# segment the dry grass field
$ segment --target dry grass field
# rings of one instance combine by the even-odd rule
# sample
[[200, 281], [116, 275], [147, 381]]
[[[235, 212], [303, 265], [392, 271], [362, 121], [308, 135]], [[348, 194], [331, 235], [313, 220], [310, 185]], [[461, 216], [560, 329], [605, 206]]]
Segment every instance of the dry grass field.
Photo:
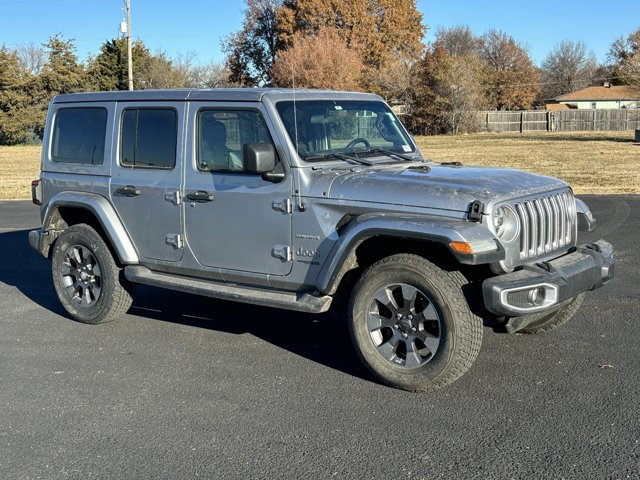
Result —
[[426, 157], [436, 161], [459, 161], [469, 165], [500, 166], [519, 169], [560, 178], [571, 184], [577, 194], [640, 194], [640, 143], [634, 142], [634, 131], [623, 132], [527, 133], [506, 133], [494, 134], [490, 133], [450, 136], [430, 136], [416, 137], [419, 146]]
[[40, 154], [41, 150], [40, 146], [18, 146], [12, 147], [0, 146], [0, 200], [13, 199], [31, 199], [31, 181], [39, 177], [40, 161]]
[[[572, 184], [577, 194], [640, 194], [640, 144], [633, 142], [633, 131], [619, 132], [543, 133], [537, 134], [477, 134], [453, 136], [417, 136], [417, 141], [425, 156], [436, 161], [459, 161], [471, 165], [489, 165], [523, 169], [532, 172], [558, 177]], [[40, 146], [0, 147], [0, 199], [30, 199], [30, 181], [38, 177], [40, 154]]]

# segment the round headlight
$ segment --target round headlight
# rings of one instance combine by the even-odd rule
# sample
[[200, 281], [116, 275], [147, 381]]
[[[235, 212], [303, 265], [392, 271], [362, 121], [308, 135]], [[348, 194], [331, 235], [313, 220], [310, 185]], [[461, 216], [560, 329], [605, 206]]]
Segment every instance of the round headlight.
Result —
[[505, 208], [503, 207], [499, 207], [494, 211], [493, 216], [493, 225], [496, 232], [504, 225], [505, 212]]
[[510, 207], [502, 206], [494, 210], [492, 217], [493, 228], [498, 238], [499, 238], [505, 242], [510, 242], [514, 240], [518, 234], [519, 226], [517, 217], [515, 213]]

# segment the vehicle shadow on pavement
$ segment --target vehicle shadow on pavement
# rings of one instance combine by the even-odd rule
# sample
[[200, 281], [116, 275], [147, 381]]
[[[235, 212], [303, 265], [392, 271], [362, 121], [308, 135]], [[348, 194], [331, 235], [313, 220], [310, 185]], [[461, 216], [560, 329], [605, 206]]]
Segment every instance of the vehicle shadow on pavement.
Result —
[[331, 312], [320, 314], [310, 314], [214, 299], [142, 285], [138, 285], [129, 314], [152, 319], [239, 335], [247, 333], [295, 354], [347, 374], [374, 382], [373, 378], [359, 360], [351, 343], [348, 330], [346, 314]]
[[0, 232], [0, 283], [16, 287], [21, 293], [42, 307], [59, 315], [65, 316], [65, 311], [58, 301], [51, 279], [50, 263], [30, 247], [28, 240], [28, 230], [16, 230], [18, 231]]
[[[239, 335], [247, 333], [300, 356], [351, 375], [369, 380], [373, 379], [361, 364], [350, 342], [345, 316], [332, 313], [314, 315], [213, 299], [140, 285], [136, 289], [133, 305], [128, 313], [145, 318]], [[50, 263], [31, 248], [28, 243], [28, 230], [0, 232], [0, 282], [14, 287], [31, 301], [54, 313], [72, 321], [58, 301], [51, 279]]]

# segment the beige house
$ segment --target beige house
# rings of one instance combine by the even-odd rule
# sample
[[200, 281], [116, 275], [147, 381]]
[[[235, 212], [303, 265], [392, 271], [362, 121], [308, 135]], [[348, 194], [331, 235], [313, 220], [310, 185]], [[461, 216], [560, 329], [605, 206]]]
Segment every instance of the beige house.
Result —
[[547, 103], [545, 108], [552, 111], [558, 110], [579, 109], [609, 109], [632, 108], [640, 108], [640, 88], [629, 86], [611, 86], [606, 84], [603, 86], [595, 86], [589, 87], [557, 97]]

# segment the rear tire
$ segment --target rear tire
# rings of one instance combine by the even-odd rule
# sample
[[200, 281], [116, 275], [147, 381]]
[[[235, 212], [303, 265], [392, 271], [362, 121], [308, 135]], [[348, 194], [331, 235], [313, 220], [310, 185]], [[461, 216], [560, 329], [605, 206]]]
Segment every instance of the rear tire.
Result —
[[52, 256], [52, 273], [54, 286], [60, 301], [67, 312], [77, 321], [89, 324], [98, 324], [113, 320], [124, 314], [132, 304], [132, 284], [125, 279], [121, 268], [118, 267], [107, 245], [94, 228], [85, 224], [79, 224], [70, 227], [59, 236], [54, 244]]
[[472, 313], [462, 290], [462, 286], [468, 283], [461, 273], [445, 271], [420, 256], [408, 254], [398, 254], [383, 259], [368, 268], [356, 284], [350, 302], [350, 332], [356, 349], [363, 362], [379, 380], [394, 387], [412, 391], [431, 391], [449, 384], [464, 374], [474, 362], [480, 350], [482, 337], [482, 320]]

